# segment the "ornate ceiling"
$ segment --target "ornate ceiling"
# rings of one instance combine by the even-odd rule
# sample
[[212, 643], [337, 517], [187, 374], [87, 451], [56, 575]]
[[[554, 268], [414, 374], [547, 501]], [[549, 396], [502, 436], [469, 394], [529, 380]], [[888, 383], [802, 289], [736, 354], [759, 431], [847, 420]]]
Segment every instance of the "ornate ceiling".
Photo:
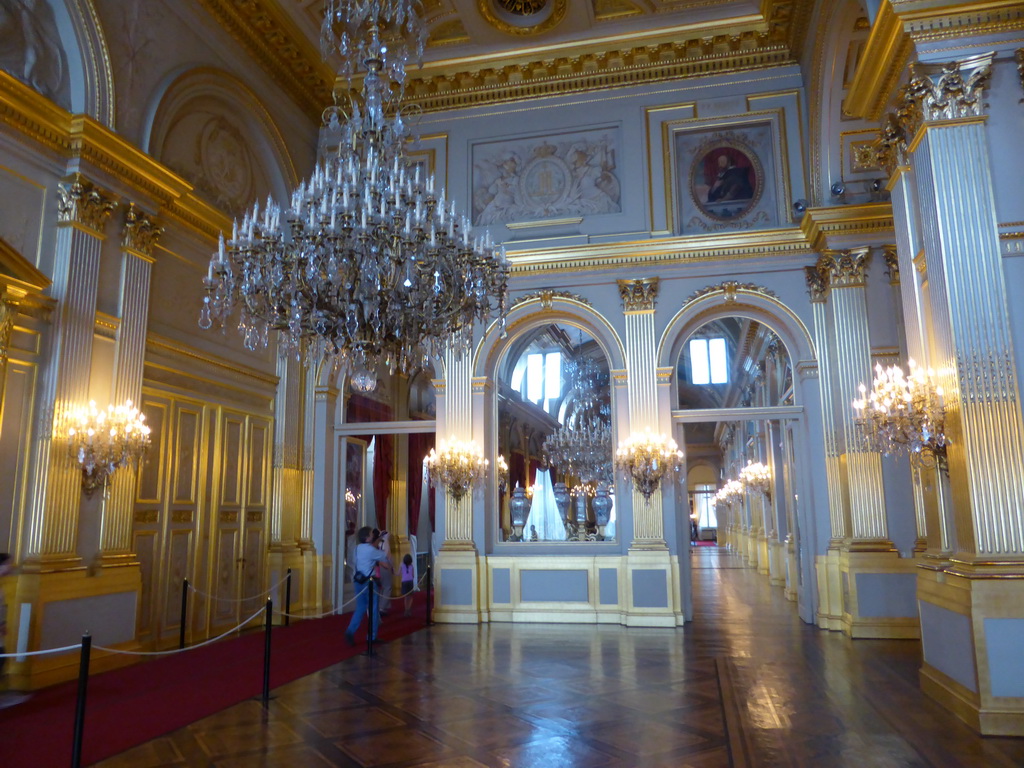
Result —
[[[422, 0], [431, 36], [422, 69], [413, 70], [409, 93], [424, 109], [433, 110], [504, 101], [531, 96], [661, 80], [690, 75], [780, 65], [798, 58], [813, 0]], [[317, 114], [330, 99], [335, 67], [319, 55], [319, 26], [323, 0], [198, 0], [312, 114]]]

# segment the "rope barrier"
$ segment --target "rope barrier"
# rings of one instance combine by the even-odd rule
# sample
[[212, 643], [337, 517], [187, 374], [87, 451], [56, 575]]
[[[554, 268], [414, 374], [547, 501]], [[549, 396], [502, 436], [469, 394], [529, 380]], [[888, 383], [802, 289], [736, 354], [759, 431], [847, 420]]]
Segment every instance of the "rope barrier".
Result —
[[79, 650], [81, 646], [79, 642], [75, 644], [59, 648], [31, 651], [4, 653], [0, 654], [0, 658], [14, 658], [19, 659], [23, 657], [43, 655], [66, 652], [70, 650]]
[[124, 655], [145, 656], [165, 656], [189, 651], [200, 648], [218, 641], [239, 630], [267, 610], [265, 605], [240, 624], [216, 637], [182, 649], [173, 649], [165, 651], [145, 652], [124, 650], [101, 646], [92, 646], [96, 649]]
[[299, 615], [288, 613], [284, 611], [274, 611], [275, 615], [286, 616], [290, 618], [309, 619], [317, 619], [326, 617], [334, 614], [344, 612], [341, 610], [356, 602], [357, 598], [353, 597], [348, 601], [325, 613], [313, 615]]
[[264, 598], [286, 582], [288, 578], [287, 575], [279, 581], [262, 592], [256, 595], [238, 599], [234, 598], [222, 597], [215, 596], [197, 589], [190, 582], [188, 585], [189, 590], [199, 595], [212, 600], [224, 602], [242, 603], [259, 598]]

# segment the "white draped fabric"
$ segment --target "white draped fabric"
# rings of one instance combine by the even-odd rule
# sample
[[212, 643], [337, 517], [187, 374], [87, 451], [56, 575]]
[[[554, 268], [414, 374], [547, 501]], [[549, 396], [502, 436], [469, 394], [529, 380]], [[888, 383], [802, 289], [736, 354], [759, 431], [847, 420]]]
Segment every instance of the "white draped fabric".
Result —
[[524, 539], [529, 541], [531, 534], [531, 525], [536, 527], [538, 540], [545, 541], [564, 541], [566, 537], [565, 529], [557, 509], [549, 470], [539, 468], [536, 477], [531, 508], [524, 530]]

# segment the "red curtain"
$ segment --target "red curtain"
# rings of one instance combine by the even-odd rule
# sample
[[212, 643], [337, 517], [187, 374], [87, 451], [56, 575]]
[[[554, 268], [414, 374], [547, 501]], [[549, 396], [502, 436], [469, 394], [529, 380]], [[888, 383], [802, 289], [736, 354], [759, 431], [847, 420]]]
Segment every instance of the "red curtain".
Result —
[[511, 456], [510, 475], [510, 490], [514, 490], [517, 485], [526, 488], [526, 477], [525, 458], [523, 454], [519, 452], [513, 452]]
[[[416, 535], [418, 530], [421, 500], [422, 500], [422, 482], [423, 460], [435, 445], [435, 433], [410, 433], [408, 437], [408, 463], [409, 535]], [[433, 495], [429, 493], [429, 504], [433, 506]], [[433, 516], [431, 508], [431, 524], [433, 527]]]
[[531, 458], [529, 465], [529, 471], [530, 483], [531, 487], [536, 481], [537, 472], [540, 466], [540, 460], [538, 459]]

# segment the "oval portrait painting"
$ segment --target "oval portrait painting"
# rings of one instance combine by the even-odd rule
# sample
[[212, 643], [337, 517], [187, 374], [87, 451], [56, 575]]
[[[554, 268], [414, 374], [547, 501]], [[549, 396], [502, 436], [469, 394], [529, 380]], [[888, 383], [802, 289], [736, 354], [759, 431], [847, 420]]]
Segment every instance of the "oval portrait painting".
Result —
[[696, 154], [690, 173], [690, 191], [694, 202], [700, 210], [710, 217], [720, 220], [731, 220], [742, 216], [752, 209], [760, 198], [764, 180], [760, 161], [752, 149], [738, 142], [730, 141], [712, 143], [701, 148]]

